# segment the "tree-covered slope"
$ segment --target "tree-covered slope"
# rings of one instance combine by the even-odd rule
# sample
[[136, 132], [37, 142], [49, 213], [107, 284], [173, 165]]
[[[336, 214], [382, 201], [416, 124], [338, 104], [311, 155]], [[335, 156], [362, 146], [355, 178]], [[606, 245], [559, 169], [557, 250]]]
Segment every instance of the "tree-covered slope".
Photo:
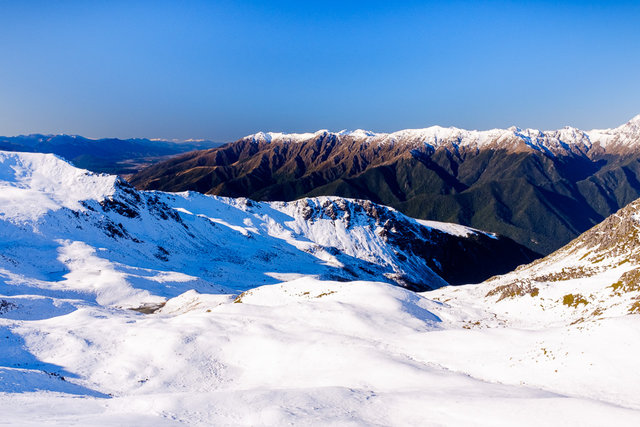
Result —
[[293, 200], [303, 197], [327, 195], [366, 199], [394, 207], [413, 217], [458, 223], [505, 235], [540, 253], [549, 253], [640, 196], [640, 116], [617, 129], [586, 132], [571, 128], [546, 132], [514, 128], [481, 132], [438, 128], [403, 131], [392, 134], [374, 134], [361, 131], [334, 133], [322, 131], [311, 134], [256, 134], [216, 149], [188, 153], [150, 167], [135, 175], [131, 181], [138, 188], [171, 191], [195, 190], [204, 193], [237, 197], [244, 196], [259, 200]]

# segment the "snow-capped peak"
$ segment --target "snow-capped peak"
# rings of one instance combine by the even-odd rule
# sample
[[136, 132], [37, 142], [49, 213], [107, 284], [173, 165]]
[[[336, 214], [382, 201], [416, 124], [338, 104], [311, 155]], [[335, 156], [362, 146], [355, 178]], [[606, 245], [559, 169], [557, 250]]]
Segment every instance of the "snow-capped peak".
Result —
[[88, 200], [101, 200], [108, 196], [114, 194], [119, 177], [95, 174], [86, 170], [76, 168], [54, 154], [22, 153], [0, 151], [0, 216], [7, 218], [23, 217], [36, 218], [49, 211], [65, 207], [72, 209], [81, 209], [79, 201]]
[[610, 129], [595, 129], [588, 132], [587, 133], [593, 142], [598, 142], [603, 148], [614, 147], [625, 147], [627, 148], [636, 146], [640, 148], [640, 115], [637, 115], [626, 123], [616, 128]]
[[329, 131], [325, 129], [323, 130], [319, 130], [315, 132], [301, 133], [272, 132], [260, 132], [247, 136], [242, 139], [247, 139], [256, 142], [270, 143], [273, 142], [291, 142], [295, 143], [308, 140], [329, 132]]
[[640, 125], [640, 114], [638, 114], [627, 122], [627, 125], [636, 125], [636, 126]]
[[364, 139], [370, 137], [374, 137], [380, 134], [374, 132], [362, 129], [357, 129], [352, 131], [344, 129], [336, 134], [346, 136], [351, 136], [355, 138], [359, 138]]
[[636, 136], [640, 135], [640, 115], [637, 115], [626, 123], [618, 128], [622, 133], [631, 134]]

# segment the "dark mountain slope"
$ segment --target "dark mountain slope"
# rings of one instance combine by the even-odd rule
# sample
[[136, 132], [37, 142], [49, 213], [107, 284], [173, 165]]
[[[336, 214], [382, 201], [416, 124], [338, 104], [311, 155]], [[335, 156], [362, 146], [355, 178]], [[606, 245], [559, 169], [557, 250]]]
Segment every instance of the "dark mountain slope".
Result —
[[257, 134], [216, 149], [185, 154], [141, 171], [130, 181], [138, 188], [172, 191], [192, 190], [212, 194], [249, 197], [258, 200], [290, 200], [309, 196], [330, 195], [367, 199], [396, 208], [413, 217], [458, 223], [505, 235], [540, 253], [549, 253], [640, 196], [640, 117], [614, 130], [584, 132], [570, 128], [549, 132], [515, 129], [480, 132], [435, 128], [386, 134], [318, 132], [314, 134]]

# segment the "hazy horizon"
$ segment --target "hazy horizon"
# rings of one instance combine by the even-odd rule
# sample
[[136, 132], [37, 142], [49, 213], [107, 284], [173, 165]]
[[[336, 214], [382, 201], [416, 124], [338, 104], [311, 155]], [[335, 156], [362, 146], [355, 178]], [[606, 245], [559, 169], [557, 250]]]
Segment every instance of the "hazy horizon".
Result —
[[[32, 135], [53, 136], [59, 136], [64, 135], [74, 137], [80, 137], [92, 140], [111, 139], [119, 139], [123, 140], [134, 139], [146, 139], [152, 141], [158, 141], [179, 143], [196, 142], [212, 142], [223, 143], [234, 142], [242, 138], [254, 134], [241, 135], [231, 140], [216, 140], [209, 138], [188, 138], [184, 139], [176, 138], [153, 138], [142, 136], [123, 137], [103, 136], [97, 137], [77, 134], [65, 133], [46, 133], [32, 132], [27, 134], [5, 135], [0, 135], [0, 137], [14, 138], [17, 137], [27, 137]], [[337, 133], [345, 131], [354, 131], [359, 129], [315, 129], [317, 130], [306, 130], [286, 132], [267, 130], [263, 130], [255, 132], [273, 133], [295, 134], [314, 133], [325, 131], [333, 133]], [[360, 129], [380, 134], [385, 133], [391, 133], [398, 131], [416, 129], [421, 128], [413, 128], [409, 129], [397, 129], [394, 131], [382, 132], [370, 129]], [[455, 126], [448, 126], [471, 131], [485, 131], [497, 128], [476, 129], [466, 128], [462, 128]], [[606, 128], [577, 128], [584, 131], [603, 130]], [[521, 129], [526, 129], [525, 127], [514, 125], [503, 127], [499, 129], [507, 129], [513, 126], [517, 127]], [[615, 128], [628, 122], [628, 119], [620, 122], [619, 125], [614, 125], [610, 128]], [[562, 128], [563, 126], [553, 129], [536, 129], [543, 131], [550, 131]], [[629, 119], [640, 116], [639, 114]], [[432, 126], [440, 126], [436, 124]]]

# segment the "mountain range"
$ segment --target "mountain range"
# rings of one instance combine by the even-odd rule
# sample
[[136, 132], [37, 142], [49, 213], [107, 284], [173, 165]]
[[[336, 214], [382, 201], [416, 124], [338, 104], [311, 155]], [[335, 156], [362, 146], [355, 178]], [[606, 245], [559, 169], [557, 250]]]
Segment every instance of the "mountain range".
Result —
[[130, 175], [144, 167], [178, 154], [190, 151], [213, 148], [223, 144], [204, 140], [177, 142], [162, 140], [153, 140], [141, 138], [125, 139], [109, 138], [91, 139], [75, 135], [52, 135], [32, 134], [9, 137], [0, 137], [0, 150], [22, 152], [52, 153], [63, 157], [77, 166], [97, 172], [124, 175]]
[[136, 188], [169, 191], [197, 191], [202, 193], [262, 200], [292, 200], [323, 195], [365, 199], [393, 207], [412, 217], [456, 223], [504, 235], [541, 254], [550, 253], [640, 196], [640, 115], [615, 129], [584, 131], [569, 127], [553, 131], [515, 128], [474, 131], [436, 127], [385, 134], [360, 130], [337, 132], [321, 131], [303, 134], [257, 133], [221, 147], [183, 154], [144, 169], [130, 179]]

